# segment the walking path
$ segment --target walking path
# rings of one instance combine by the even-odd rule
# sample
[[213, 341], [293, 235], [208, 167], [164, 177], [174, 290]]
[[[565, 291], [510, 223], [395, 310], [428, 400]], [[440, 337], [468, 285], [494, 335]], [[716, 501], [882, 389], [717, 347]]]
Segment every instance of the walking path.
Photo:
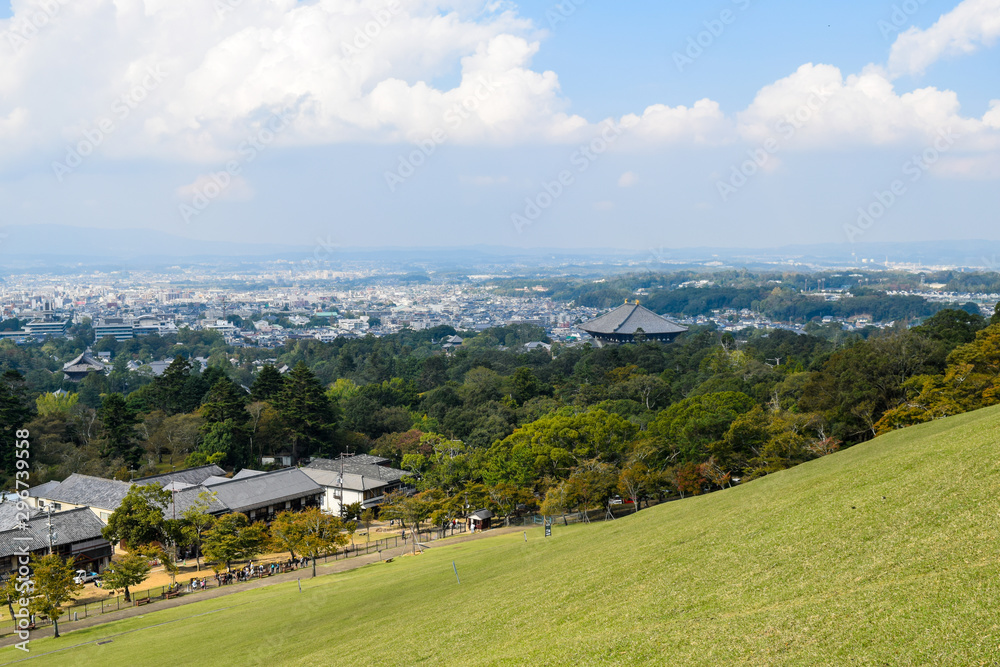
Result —
[[[74, 622], [64, 616], [59, 623], [61, 637], [74, 631], [140, 615], [146, 615], [165, 609], [177, 607], [196, 602], [225, 596], [249, 590], [312, 577], [312, 564], [297, 570], [260, 579], [211, 588], [195, 593], [188, 593], [169, 600], [157, 600], [151, 605], [125, 608], [117, 611], [87, 617]], [[378, 552], [349, 558], [317, 563], [317, 577], [346, 571], [380, 561]], [[462, 534], [423, 544], [428, 548], [436, 548], [484, 538], [523, 531], [525, 527], [513, 526], [472, 534]], [[381, 560], [412, 554], [412, 545], [409, 541], [406, 545], [382, 550]], [[49, 625], [32, 631], [30, 636], [32, 640], [53, 635], [53, 628]], [[18, 635], [14, 634], [0, 639], [0, 647], [9, 646], [19, 642]]]

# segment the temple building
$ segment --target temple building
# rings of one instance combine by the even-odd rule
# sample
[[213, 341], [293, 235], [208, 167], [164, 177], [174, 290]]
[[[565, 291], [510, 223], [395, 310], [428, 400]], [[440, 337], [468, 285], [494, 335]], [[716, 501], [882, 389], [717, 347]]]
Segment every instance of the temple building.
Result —
[[66, 380], [74, 382], [81, 382], [88, 374], [96, 372], [104, 372], [106, 368], [105, 364], [91, 356], [89, 351], [83, 353], [74, 359], [64, 364], [62, 369]]
[[649, 341], [669, 342], [688, 329], [639, 305], [638, 301], [631, 303], [627, 302], [613, 311], [577, 326], [602, 343], [620, 344]]

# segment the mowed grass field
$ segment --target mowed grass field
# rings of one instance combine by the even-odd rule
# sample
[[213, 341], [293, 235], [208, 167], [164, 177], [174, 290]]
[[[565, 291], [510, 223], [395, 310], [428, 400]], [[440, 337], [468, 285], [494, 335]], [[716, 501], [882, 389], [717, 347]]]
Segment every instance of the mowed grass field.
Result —
[[[553, 537], [544, 539], [540, 529], [476, 542], [431, 548], [423, 555], [302, 582], [236, 594], [32, 643], [32, 665], [401, 665], [472, 664], [547, 665], [641, 664], [944, 665], [1000, 664], [1000, 408], [992, 408], [900, 432], [734, 489], [669, 503], [614, 522], [554, 529]], [[7, 647], [0, 654], [0, 663], [22, 658], [24, 654]], [[456, 583], [451, 561], [457, 562], [462, 584]]]

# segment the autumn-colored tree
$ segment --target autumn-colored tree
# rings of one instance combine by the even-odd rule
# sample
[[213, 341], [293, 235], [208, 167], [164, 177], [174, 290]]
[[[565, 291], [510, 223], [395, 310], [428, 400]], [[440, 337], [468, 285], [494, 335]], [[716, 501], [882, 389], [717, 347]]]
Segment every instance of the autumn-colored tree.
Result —
[[643, 491], [647, 484], [650, 477], [648, 467], [641, 462], [632, 462], [627, 465], [620, 471], [617, 486], [619, 493], [627, 497], [632, 501], [634, 511], [638, 513], [639, 505]]
[[228, 569], [233, 561], [255, 557], [264, 551], [268, 542], [268, 533], [266, 525], [260, 522], [251, 522], [244, 513], [231, 513], [219, 517], [210, 529], [205, 534], [203, 543], [206, 559], [215, 563], [215, 567], [220, 568], [223, 564]]
[[879, 434], [914, 424], [926, 422], [1000, 403], [1000, 324], [993, 324], [977, 333], [974, 341], [956, 348], [948, 357], [948, 365], [943, 375], [925, 375], [912, 378], [905, 386], [909, 394], [906, 400], [899, 406], [886, 412], [874, 428]]
[[303, 554], [312, 560], [312, 576], [316, 577], [316, 561], [318, 557], [325, 555], [338, 547], [347, 545], [350, 541], [349, 537], [342, 532], [345, 526], [339, 518], [324, 513], [318, 508], [310, 508], [301, 512], [298, 519], [303, 528], [303, 540], [300, 548]]
[[29, 608], [32, 613], [41, 614], [53, 621], [55, 639], [60, 636], [58, 620], [66, 611], [63, 605], [73, 599], [74, 593], [84, 587], [74, 581], [74, 569], [56, 553], [43, 556], [33, 556], [31, 566], [34, 585], [34, 594], [29, 603]]
[[678, 465], [670, 470], [670, 478], [681, 497], [684, 498], [685, 494], [696, 495], [700, 495], [704, 490], [704, 486], [707, 481], [702, 475], [701, 465], [691, 462]]
[[304, 536], [304, 527], [299, 518], [299, 512], [285, 511], [278, 514], [269, 526], [270, 540], [270, 548], [275, 551], [287, 551], [292, 559], [297, 558], [296, 554], [303, 542]]

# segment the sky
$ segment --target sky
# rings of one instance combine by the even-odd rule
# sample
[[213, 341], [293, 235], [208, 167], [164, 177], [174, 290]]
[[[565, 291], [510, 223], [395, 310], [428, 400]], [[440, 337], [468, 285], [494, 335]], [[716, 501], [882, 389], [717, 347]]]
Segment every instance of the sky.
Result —
[[1000, 187], [1000, 0], [920, 0], [816, 2], [717, 0], [710, 2], [445, 0], [14, 0], [0, 7], [0, 227], [49, 223], [103, 229], [144, 228], [202, 240], [323, 247], [486, 245], [577, 248], [777, 247], [805, 243], [865, 243], [1000, 238], [996, 218]]

